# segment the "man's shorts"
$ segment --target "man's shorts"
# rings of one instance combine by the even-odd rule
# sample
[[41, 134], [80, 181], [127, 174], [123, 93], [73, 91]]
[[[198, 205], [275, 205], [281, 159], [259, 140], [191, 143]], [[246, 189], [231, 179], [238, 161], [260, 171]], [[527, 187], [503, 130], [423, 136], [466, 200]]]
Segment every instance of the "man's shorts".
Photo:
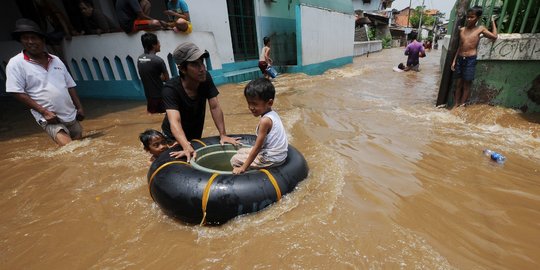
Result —
[[147, 109], [148, 113], [154, 114], [155, 113], [165, 113], [165, 111], [163, 103], [162, 98], [147, 98]]
[[461, 78], [466, 81], [470, 81], [474, 80], [475, 74], [475, 69], [477, 60], [477, 56], [472, 56], [466, 57], [460, 56], [458, 55], [456, 60], [455, 71], [455, 78]]
[[267, 74], [267, 71], [266, 70], [268, 66], [268, 63], [265, 61], [259, 61], [259, 64], [258, 65], [263, 75]]
[[56, 140], [56, 135], [62, 130], [68, 134], [72, 139], [82, 137], [82, 127], [79, 122], [80, 121], [74, 120], [73, 121], [57, 124], [49, 124], [45, 122], [44, 124], [40, 124], [42, 127], [53, 140]]
[[134, 23], [133, 27], [132, 32], [142, 31], [150, 29], [155, 29], [155, 26], [152, 25], [152, 21], [154, 20], [144, 20], [140, 19], [142, 20], [135, 20]]

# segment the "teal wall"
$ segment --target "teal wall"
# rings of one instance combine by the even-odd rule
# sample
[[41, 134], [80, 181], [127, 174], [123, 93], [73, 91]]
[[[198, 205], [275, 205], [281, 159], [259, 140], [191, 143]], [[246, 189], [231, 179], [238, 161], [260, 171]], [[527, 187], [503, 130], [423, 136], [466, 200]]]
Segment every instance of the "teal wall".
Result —
[[264, 0], [259, 0], [259, 5], [255, 8], [258, 8], [257, 12], [259, 16], [264, 17], [269, 17], [289, 19], [295, 19], [295, 6], [298, 5], [298, 0], [287, 1], [281, 0], [274, 2], [264, 2]]
[[302, 4], [323, 8], [340, 12], [348, 14], [353, 14], [354, 12], [354, 8], [351, 0], [299, 0], [299, 3]]
[[506, 61], [482, 60], [477, 63], [475, 80], [472, 87], [471, 99], [473, 102], [488, 103], [506, 107], [523, 109], [529, 112], [540, 112], [540, 105], [535, 103], [527, 97], [527, 92], [531, 87], [534, 79], [540, 75], [540, 61]]
[[[260, 37], [268, 36], [271, 40], [271, 56], [274, 61], [274, 65], [293, 65], [297, 64], [296, 59], [296, 21], [293, 19], [270, 17], [260, 17], [259, 20]], [[263, 45], [262, 39], [259, 43], [262, 48]]]
[[310, 65], [298, 66], [287, 66], [279, 67], [278, 72], [283, 73], [304, 73], [308, 75], [319, 75], [323, 73], [329, 69], [341, 67], [342, 66], [353, 62], [353, 56], [349, 57], [345, 57], [323, 62]]

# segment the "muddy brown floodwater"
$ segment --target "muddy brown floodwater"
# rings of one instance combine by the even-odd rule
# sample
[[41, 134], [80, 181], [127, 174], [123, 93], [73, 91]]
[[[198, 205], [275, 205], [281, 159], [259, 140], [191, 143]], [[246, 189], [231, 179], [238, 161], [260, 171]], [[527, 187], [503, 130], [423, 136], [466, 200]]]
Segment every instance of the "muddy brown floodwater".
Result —
[[[328, 71], [322, 75], [282, 74], [275, 81], [277, 95], [274, 108], [281, 115], [291, 143], [303, 153], [311, 167], [309, 177], [278, 203], [261, 212], [237, 218], [221, 226], [205, 227], [182, 224], [163, 214], [149, 196], [146, 177], [148, 156], [143, 150], [136, 136], [146, 128], [159, 128], [163, 116], [146, 114], [144, 101], [83, 100], [88, 117], [83, 123], [86, 138], [58, 149], [33, 121], [29, 112], [17, 102], [4, 99], [0, 105], [0, 213], [0, 259], [4, 269], [534, 269], [540, 267], [540, 116], [488, 105], [474, 105], [452, 111], [434, 108], [438, 85], [440, 52], [433, 50], [422, 60], [422, 72], [395, 73], [392, 67], [405, 60], [402, 47], [355, 58], [353, 64]], [[254, 133], [257, 120], [248, 110], [242, 93], [245, 83], [220, 86], [220, 101], [225, 113], [226, 125], [228, 133]], [[498, 165], [481, 154], [486, 147], [503, 153], [507, 158], [505, 165]], [[215, 127], [208, 114], [204, 136], [217, 135]]]

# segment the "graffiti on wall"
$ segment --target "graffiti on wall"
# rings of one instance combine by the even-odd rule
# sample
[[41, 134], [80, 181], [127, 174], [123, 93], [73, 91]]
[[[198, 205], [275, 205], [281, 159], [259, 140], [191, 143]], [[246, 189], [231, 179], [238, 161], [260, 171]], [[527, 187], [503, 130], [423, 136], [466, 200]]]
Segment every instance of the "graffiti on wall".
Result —
[[483, 60], [540, 60], [540, 34], [499, 34], [498, 40], [494, 41], [485, 38], [481, 39], [478, 49], [478, 59]]

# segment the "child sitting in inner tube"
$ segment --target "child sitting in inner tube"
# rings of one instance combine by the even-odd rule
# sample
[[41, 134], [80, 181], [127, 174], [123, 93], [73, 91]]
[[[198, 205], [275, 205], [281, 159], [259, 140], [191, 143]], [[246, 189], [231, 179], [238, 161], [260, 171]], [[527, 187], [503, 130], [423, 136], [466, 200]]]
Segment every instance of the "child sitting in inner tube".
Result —
[[[149, 161], [152, 162], [158, 158], [160, 154], [170, 148], [165, 137], [162, 133], [156, 130], [152, 129], [148, 129], [139, 135], [139, 138], [143, 145], [145, 150], [152, 155]], [[171, 157], [178, 158], [186, 156], [184, 151], [173, 151], [169, 153]]]
[[272, 108], [275, 96], [275, 89], [272, 83], [267, 78], [260, 78], [251, 81], [245, 86], [244, 93], [250, 112], [256, 117], [261, 116], [256, 131], [257, 138], [254, 145], [249, 148], [241, 148], [231, 159], [231, 164], [233, 167], [233, 174], [239, 174], [244, 172], [249, 169], [263, 168], [282, 164], [285, 160], [287, 156], [288, 146], [288, 140], [283, 125], [279, 116]]

